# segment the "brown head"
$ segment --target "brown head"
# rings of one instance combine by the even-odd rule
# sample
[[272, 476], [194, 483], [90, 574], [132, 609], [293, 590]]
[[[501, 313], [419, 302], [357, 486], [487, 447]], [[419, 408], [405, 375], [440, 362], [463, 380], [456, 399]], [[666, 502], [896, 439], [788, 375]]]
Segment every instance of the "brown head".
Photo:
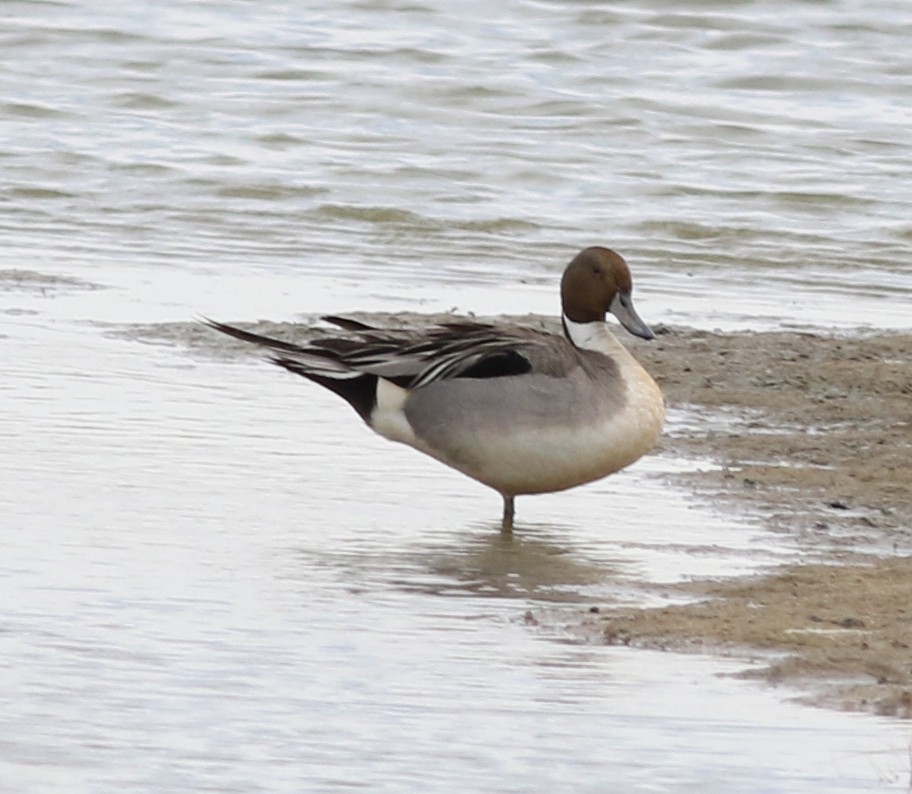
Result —
[[567, 266], [561, 280], [561, 296], [564, 317], [575, 323], [603, 322], [608, 312], [613, 313], [627, 330], [633, 334], [648, 339], [653, 338], [654, 334], [635, 312], [632, 301], [632, 281], [629, 269], [624, 259], [612, 249], [597, 246], [583, 249]]

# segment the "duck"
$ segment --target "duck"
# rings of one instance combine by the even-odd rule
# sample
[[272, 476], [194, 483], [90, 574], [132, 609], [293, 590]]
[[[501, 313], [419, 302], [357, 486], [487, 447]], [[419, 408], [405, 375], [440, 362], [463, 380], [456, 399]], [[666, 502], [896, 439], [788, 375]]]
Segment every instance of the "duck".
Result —
[[653, 448], [661, 432], [666, 412], [660, 386], [615, 336], [606, 320], [609, 313], [633, 336], [653, 340], [654, 334], [633, 308], [631, 272], [623, 256], [609, 248], [594, 245], [579, 252], [565, 267], [560, 284], [562, 334], [557, 334], [520, 325], [459, 319], [418, 328], [380, 328], [343, 316], [322, 317], [340, 332], [300, 344], [269, 337], [204, 317], [209, 328], [270, 351], [272, 363], [325, 388], [345, 400], [370, 429], [386, 439], [408, 445], [498, 492], [503, 500], [501, 531], [513, 532], [516, 496], [562, 491], [609, 476], [632, 464]]

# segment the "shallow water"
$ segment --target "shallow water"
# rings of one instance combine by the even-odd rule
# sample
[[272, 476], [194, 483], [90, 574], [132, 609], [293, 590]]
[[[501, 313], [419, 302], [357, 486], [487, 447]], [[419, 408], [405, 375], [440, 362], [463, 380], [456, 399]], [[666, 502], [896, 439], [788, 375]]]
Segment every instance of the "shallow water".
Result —
[[[3, 163], [7, 184], [3, 262], [91, 277], [96, 267], [180, 268], [215, 278], [260, 272], [287, 277], [292, 302], [269, 295], [273, 311], [307, 310], [301, 274], [330, 276], [335, 289], [319, 289], [319, 301], [363, 302], [367, 293], [440, 302], [441, 283], [474, 281], [511, 290], [517, 278], [548, 287], [574, 249], [595, 241], [619, 247], [635, 266], [650, 313], [667, 320], [717, 326], [796, 323], [909, 327], [911, 203], [909, 122], [912, 12], [903, 0], [595, 5], [584, 3], [513, 2], [496, 9], [474, 4], [360, 2], [320, 5], [227, 2], [131, 3], [118, 9], [83, 3], [10, 3], [0, 40], [5, 74]], [[500, 308], [506, 296], [498, 289], [491, 299]], [[550, 290], [537, 304], [553, 309]]]
[[[492, 791], [862, 791], [907, 786], [909, 729], [893, 721], [804, 709], [755, 684], [718, 676], [750, 663], [586, 646], [563, 627], [564, 610], [651, 597], [642, 584], [741, 574], [801, 554], [797, 548], [673, 489], [660, 475], [700, 463], [651, 457], [622, 475], [575, 492], [518, 500], [519, 533], [509, 542], [497, 534], [498, 497], [430, 461], [371, 436], [337, 400], [254, 360], [221, 356], [220, 342], [186, 345], [197, 312], [231, 320], [361, 310], [555, 312], [554, 282], [564, 261], [581, 245], [599, 241], [619, 248], [633, 264], [640, 312], [647, 320], [710, 327], [909, 327], [910, 157], [909, 8], [902, 2], [629, 4], [513, 3], [501, 8], [427, 3], [249, 4], [224, 1], [148, 4], [7, 3], [1, 32], [4, 196], [0, 253], [0, 482], [0, 671], [0, 782], [15, 791], [293, 791], [334, 789]], [[530, 626], [524, 615], [545, 605], [548, 623]], [[170, 343], [148, 331], [175, 322]], [[673, 412], [670, 431], [691, 419]]]

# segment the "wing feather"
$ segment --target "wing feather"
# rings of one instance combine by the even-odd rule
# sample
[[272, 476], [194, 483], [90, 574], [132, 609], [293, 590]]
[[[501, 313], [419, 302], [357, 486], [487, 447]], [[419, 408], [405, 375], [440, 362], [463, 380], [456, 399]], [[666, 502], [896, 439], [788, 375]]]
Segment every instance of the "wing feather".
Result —
[[314, 339], [304, 344], [295, 344], [260, 335], [212, 320], [204, 320], [212, 328], [233, 337], [275, 351], [273, 362], [302, 375], [312, 374], [324, 378], [343, 380], [366, 374], [386, 378], [415, 389], [440, 381], [459, 377], [484, 378], [513, 376], [534, 370], [561, 369], [571, 366], [572, 348], [563, 338], [546, 332], [517, 326], [503, 326], [467, 321], [450, 322], [423, 329], [379, 329], [346, 318], [326, 317], [348, 334]]

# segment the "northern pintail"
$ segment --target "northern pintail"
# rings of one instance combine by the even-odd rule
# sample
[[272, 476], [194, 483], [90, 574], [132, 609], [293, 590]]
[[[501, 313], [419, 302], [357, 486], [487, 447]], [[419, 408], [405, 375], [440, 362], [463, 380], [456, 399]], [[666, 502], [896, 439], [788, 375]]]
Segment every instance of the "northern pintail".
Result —
[[346, 333], [295, 345], [207, 319], [213, 329], [273, 351], [272, 362], [333, 391], [347, 401], [372, 430], [386, 438], [409, 445], [495, 489], [503, 498], [502, 530], [512, 530], [515, 496], [563, 490], [605, 477], [634, 462], [654, 446], [664, 421], [664, 402], [657, 383], [614, 336], [605, 320], [610, 311], [630, 333], [648, 340], [655, 336], [633, 309], [631, 274], [623, 257], [608, 248], [594, 246], [581, 251], [566, 267], [561, 283], [563, 336], [519, 326], [459, 320], [417, 329], [379, 329], [347, 318], [324, 317]]

